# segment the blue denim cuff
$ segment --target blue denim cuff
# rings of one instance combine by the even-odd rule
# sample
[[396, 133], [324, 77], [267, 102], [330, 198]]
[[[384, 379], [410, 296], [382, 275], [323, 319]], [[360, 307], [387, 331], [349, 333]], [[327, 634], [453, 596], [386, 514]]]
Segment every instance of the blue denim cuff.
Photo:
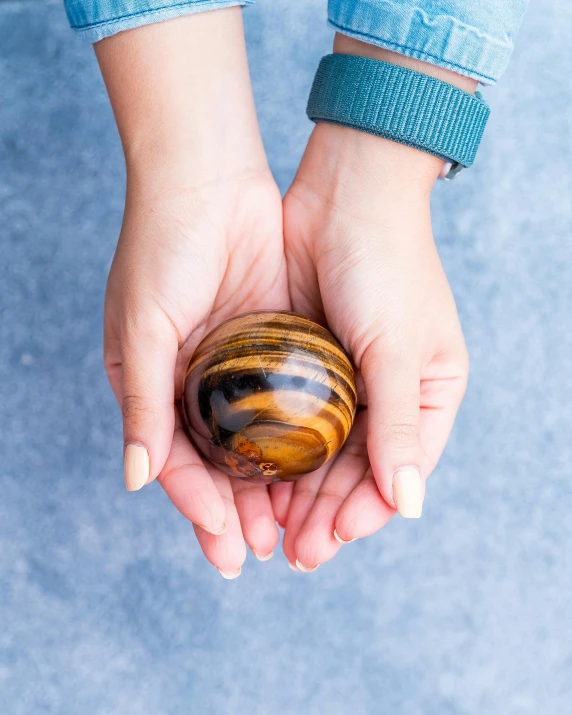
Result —
[[170, 2], [166, 0], [65, 0], [65, 8], [71, 27], [83, 39], [92, 43], [122, 31], [189, 14], [235, 6], [251, 5], [255, 0], [183, 0]]
[[508, 63], [513, 50], [513, 40], [520, 26], [528, 0], [506, 0], [502, 3], [497, 0], [381, 0], [329, 0], [329, 23], [338, 32], [374, 45], [457, 72], [486, 84], [495, 84]]

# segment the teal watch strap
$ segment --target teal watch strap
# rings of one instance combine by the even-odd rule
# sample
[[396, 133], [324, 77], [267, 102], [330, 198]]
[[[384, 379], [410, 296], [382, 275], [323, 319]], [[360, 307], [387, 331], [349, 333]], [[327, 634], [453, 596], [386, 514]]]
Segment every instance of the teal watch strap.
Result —
[[307, 115], [314, 122], [322, 121], [350, 127], [386, 138], [433, 154], [453, 164], [447, 178], [452, 178], [461, 168], [472, 166], [490, 111], [489, 107], [479, 93], [472, 95], [445, 82], [403, 67], [364, 57], [332, 53], [322, 59], [316, 74], [307, 105]]

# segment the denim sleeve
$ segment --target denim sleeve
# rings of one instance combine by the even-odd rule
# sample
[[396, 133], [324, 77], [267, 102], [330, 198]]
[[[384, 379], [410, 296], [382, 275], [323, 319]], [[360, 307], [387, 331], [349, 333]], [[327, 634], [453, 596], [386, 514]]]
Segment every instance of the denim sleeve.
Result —
[[233, 6], [251, 4], [255, 0], [64, 0], [66, 12], [71, 26], [83, 39], [92, 43], [121, 31], [189, 14]]
[[486, 84], [494, 84], [508, 64], [513, 48], [514, 38], [520, 26], [528, 0], [329, 0], [329, 23], [336, 31], [374, 45], [458, 72]]

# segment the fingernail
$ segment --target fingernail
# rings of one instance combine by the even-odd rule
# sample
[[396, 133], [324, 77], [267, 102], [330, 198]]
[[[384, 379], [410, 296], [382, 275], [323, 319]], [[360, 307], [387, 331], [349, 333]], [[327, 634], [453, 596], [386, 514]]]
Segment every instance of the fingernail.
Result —
[[357, 540], [357, 538], [353, 538], [349, 540], [345, 540], [340, 537], [336, 529], [334, 529], [333, 535], [334, 537], [339, 543], [343, 545], [351, 543], [356, 540]]
[[264, 562], [270, 560], [273, 556], [273, 551], [272, 551], [265, 555], [261, 555], [257, 553], [254, 549], [252, 549], [253, 553], [258, 560]]
[[126, 447], [124, 457], [124, 470], [125, 482], [127, 491], [136, 491], [141, 489], [148, 481], [150, 472], [150, 462], [147, 450], [142, 445], [128, 444]]
[[222, 527], [217, 531], [214, 530], [209, 528], [204, 525], [199, 525], [201, 529], [202, 529], [211, 534], [217, 536], [219, 536], [223, 534], [227, 531], [227, 526], [226, 522], [224, 522]]
[[318, 568], [319, 564], [312, 568], [304, 566], [297, 558], [296, 560], [296, 566], [298, 570], [303, 572], [305, 573], [309, 573], [314, 571]]
[[295, 565], [290, 562], [288, 562], [288, 565], [290, 569], [296, 572], [299, 572], [299, 570], [296, 565]]
[[217, 569], [224, 579], [229, 580], [235, 579], [236, 578], [241, 575], [241, 569], [240, 567], [237, 571], [233, 572], [225, 572], [220, 569]]
[[401, 516], [408, 518], [420, 518], [422, 513], [423, 499], [423, 495], [422, 484], [419, 470], [413, 467], [407, 467], [399, 470], [394, 474], [393, 483], [393, 496], [396, 507]]

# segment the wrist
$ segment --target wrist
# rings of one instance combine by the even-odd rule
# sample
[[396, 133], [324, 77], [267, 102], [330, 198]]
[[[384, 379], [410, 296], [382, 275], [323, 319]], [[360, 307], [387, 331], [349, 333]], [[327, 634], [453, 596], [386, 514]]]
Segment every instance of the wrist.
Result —
[[200, 13], [142, 27], [115, 35], [96, 44], [95, 49], [112, 105], [124, 149], [128, 176], [137, 181], [147, 177], [196, 185], [216, 182], [231, 176], [265, 170], [267, 164], [257, 122], [249, 75], [240, 7]]
[[336, 32], [334, 40], [333, 52], [337, 54], [346, 54], [362, 56], [405, 67], [448, 83], [459, 88], [473, 95], [479, 83], [473, 79], [444, 68], [434, 65], [370, 44], [361, 41]]
[[351, 128], [327, 123], [318, 123], [311, 136], [295, 181], [311, 188], [313, 192], [322, 196], [324, 203], [338, 207], [352, 207], [366, 215], [374, 214], [388, 206], [410, 206], [412, 202], [428, 204], [431, 191], [444, 162], [439, 158], [411, 147]]
[[[323, 59], [315, 79], [308, 105], [308, 116], [315, 121], [329, 121], [388, 138], [399, 144], [418, 147], [419, 151], [440, 156], [440, 170], [436, 173], [442, 175], [458, 165], [471, 166], [486, 119], [488, 109], [480, 97], [476, 99], [469, 96], [475, 93], [477, 82], [459, 74], [337, 33], [334, 42], [334, 54]], [[427, 166], [430, 173], [435, 161], [429, 163], [416, 156], [411, 150], [398, 152], [386, 148], [382, 153], [399, 156], [403, 155], [403, 166], [419, 164], [423, 171]], [[450, 131], [452, 116], [441, 108], [453, 105], [457, 106], [458, 120]], [[390, 94], [375, 113], [371, 104], [379, 100], [381, 87]], [[435, 126], [440, 126], [444, 121], [449, 128], [442, 134], [434, 134]], [[427, 113], [435, 117], [434, 124], [428, 124]], [[458, 145], [456, 130], [464, 140]], [[340, 103], [340, 94], [345, 91], [347, 96]], [[446, 165], [444, 157], [453, 157]], [[466, 121], [465, 114], [469, 115], [470, 123]], [[376, 142], [369, 142], [375, 150]]]

